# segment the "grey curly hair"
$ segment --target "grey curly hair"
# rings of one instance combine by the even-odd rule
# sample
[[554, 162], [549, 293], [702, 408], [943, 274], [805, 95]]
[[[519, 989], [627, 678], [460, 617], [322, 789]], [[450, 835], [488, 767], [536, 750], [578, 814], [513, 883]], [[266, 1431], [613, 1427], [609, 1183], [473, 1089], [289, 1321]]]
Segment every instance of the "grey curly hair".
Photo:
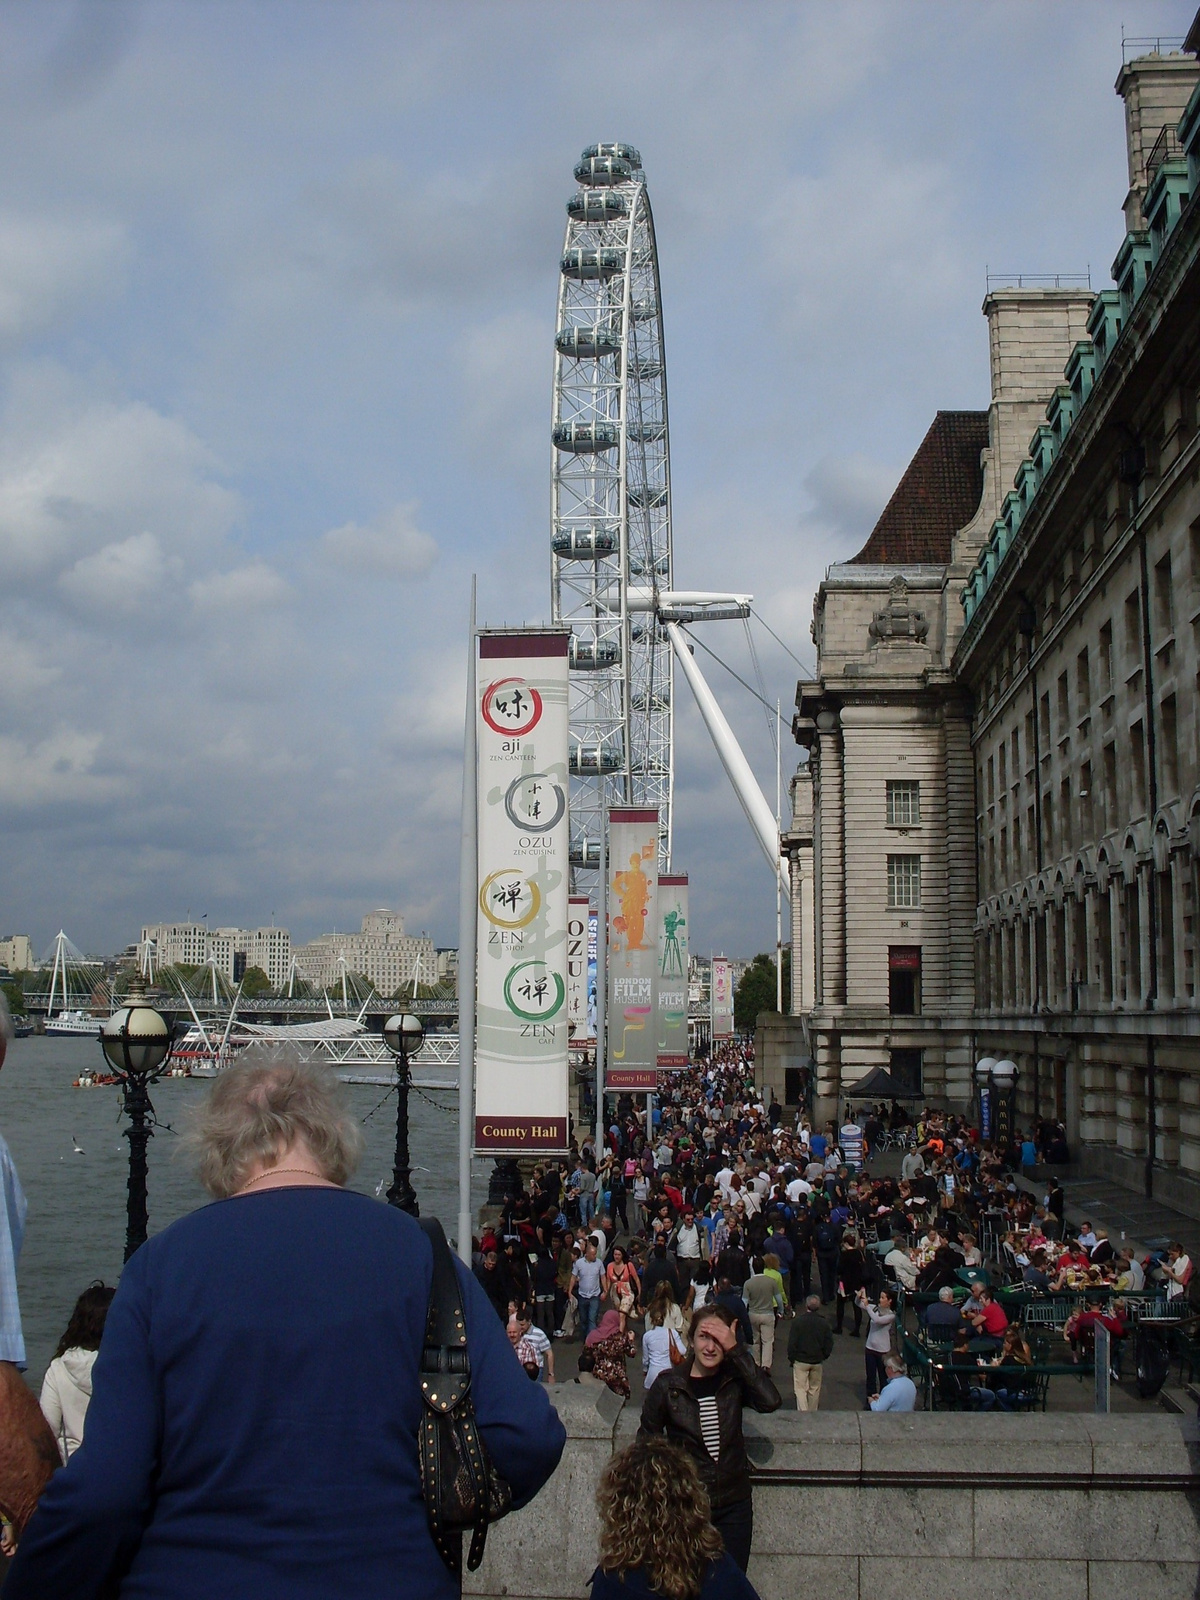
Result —
[[235, 1064], [221, 1071], [185, 1139], [196, 1161], [198, 1177], [205, 1189], [217, 1199], [230, 1197], [244, 1185], [256, 1163], [273, 1166], [298, 1139], [305, 1142], [322, 1174], [331, 1182], [344, 1185], [357, 1165], [363, 1146], [362, 1132], [348, 1111], [341, 1085], [327, 1065], [303, 1059], [295, 1050], [251, 1047]]

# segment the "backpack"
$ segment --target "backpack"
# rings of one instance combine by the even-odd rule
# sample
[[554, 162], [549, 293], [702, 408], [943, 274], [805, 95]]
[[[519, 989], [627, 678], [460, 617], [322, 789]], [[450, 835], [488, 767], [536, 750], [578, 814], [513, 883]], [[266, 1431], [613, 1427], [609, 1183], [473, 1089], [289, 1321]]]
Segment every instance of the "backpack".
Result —
[[814, 1241], [816, 1248], [819, 1253], [833, 1254], [838, 1248], [838, 1229], [829, 1223], [823, 1221], [814, 1231]]

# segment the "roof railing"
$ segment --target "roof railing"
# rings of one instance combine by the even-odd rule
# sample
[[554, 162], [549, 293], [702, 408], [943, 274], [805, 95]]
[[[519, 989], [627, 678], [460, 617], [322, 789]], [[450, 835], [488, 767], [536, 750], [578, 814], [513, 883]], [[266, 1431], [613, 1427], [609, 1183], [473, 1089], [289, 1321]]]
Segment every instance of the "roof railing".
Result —
[[1182, 53], [1185, 42], [1184, 36], [1126, 36], [1122, 28], [1122, 58], [1124, 63], [1143, 55], [1153, 54]]
[[1162, 128], [1147, 158], [1146, 169], [1146, 182], [1148, 187], [1158, 170], [1165, 162], [1175, 159], [1182, 159], [1185, 153], [1175, 125], [1169, 124]]
[[1031, 274], [1023, 273], [996, 273], [986, 272], [986, 285], [989, 292], [994, 288], [1084, 288], [1091, 289], [1090, 264], [1084, 273]]

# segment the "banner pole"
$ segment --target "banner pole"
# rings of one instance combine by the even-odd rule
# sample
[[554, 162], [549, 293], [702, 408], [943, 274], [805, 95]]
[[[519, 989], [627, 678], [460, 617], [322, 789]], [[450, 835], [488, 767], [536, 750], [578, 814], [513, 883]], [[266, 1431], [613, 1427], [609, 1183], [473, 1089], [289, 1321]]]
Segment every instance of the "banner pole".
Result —
[[471, 1204], [471, 1173], [474, 1138], [474, 1066], [476, 1015], [477, 921], [476, 905], [478, 866], [477, 823], [477, 722], [476, 635], [477, 579], [473, 574], [471, 584], [460, 850], [459, 943], [458, 973], [459, 1023], [459, 1163], [458, 1254], [469, 1270], [472, 1264], [473, 1214]]
[[604, 1098], [606, 1077], [605, 1066], [607, 1032], [608, 898], [607, 883], [608, 867], [607, 808], [602, 804], [600, 826], [597, 921], [597, 970], [596, 997], [597, 1013], [595, 1079], [596, 1117], [596, 1158], [598, 1167], [604, 1146], [605, 1120]]
[[[777, 1012], [783, 1014], [782, 945], [782, 878], [776, 873], [776, 984]], [[777, 834], [781, 840], [781, 735], [780, 731], [781, 715], [781, 702], [777, 699], [775, 731], [776, 777], [776, 822]]]

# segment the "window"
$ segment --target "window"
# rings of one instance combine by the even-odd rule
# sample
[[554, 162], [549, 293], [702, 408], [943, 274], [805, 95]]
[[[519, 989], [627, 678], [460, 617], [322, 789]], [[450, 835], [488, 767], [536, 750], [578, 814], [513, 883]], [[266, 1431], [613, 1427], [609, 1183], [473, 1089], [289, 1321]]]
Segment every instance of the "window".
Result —
[[888, 780], [886, 785], [887, 823], [893, 826], [912, 826], [920, 823], [920, 785], [918, 781], [900, 780]]
[[1130, 728], [1131, 746], [1132, 815], [1137, 816], [1146, 812], [1146, 766], [1145, 743], [1143, 724], [1139, 718]]
[[1082, 842], [1086, 843], [1091, 840], [1093, 831], [1092, 771], [1090, 762], [1083, 762], [1080, 771], [1080, 783], [1078, 795], [1080, 806], [1080, 826]]
[[1014, 727], [1011, 742], [1012, 748], [1011, 761], [1012, 775], [1014, 787], [1018, 786], [1020, 779], [1020, 741], [1019, 728]]
[[989, 755], [987, 765], [987, 800], [989, 805], [994, 804], [995, 798], [995, 766], [994, 757]]
[[1105, 693], [1111, 691], [1113, 683], [1113, 635], [1111, 622], [1106, 622], [1101, 628], [1099, 638], [1100, 664], [1100, 689]]
[[1069, 698], [1068, 675], [1064, 671], [1058, 678], [1057, 689], [1058, 736], [1060, 740], [1066, 739], [1069, 729]]
[[1059, 855], [1067, 855], [1072, 847], [1072, 836], [1071, 779], [1068, 775], [1060, 781], [1059, 814], [1060, 832]]
[[1140, 591], [1135, 590], [1126, 598], [1124, 610], [1125, 642], [1126, 659], [1131, 671], [1140, 665], [1141, 645]]
[[1168, 553], [1154, 567], [1154, 587], [1153, 591], [1155, 632], [1160, 639], [1173, 632], [1173, 593], [1171, 559]]
[[919, 855], [889, 854], [887, 858], [888, 882], [888, 904], [891, 909], [920, 908], [920, 869], [921, 859]]
[[1049, 693], [1047, 692], [1041, 696], [1040, 709], [1041, 760], [1045, 761], [1049, 759], [1051, 742], [1050, 705]]
[[1118, 808], [1116, 761], [1115, 745], [1110, 743], [1104, 746], [1102, 757], [1103, 767], [1103, 804], [1102, 821], [1104, 829], [1112, 829], [1116, 824]]
[[1076, 665], [1076, 696], [1081, 718], [1089, 714], [1091, 695], [1089, 661], [1089, 653], [1086, 647], [1078, 653]]
[[998, 784], [1001, 798], [1004, 799], [1004, 792], [1007, 788], [1007, 743], [1002, 740], [999, 746], [998, 755]]
[[890, 946], [889, 951], [889, 1012], [894, 1015], [918, 1015], [920, 1008], [921, 946]]
[[1175, 796], [1179, 791], [1179, 775], [1176, 698], [1173, 694], [1164, 698], [1161, 704], [1160, 735], [1163, 788], [1165, 797]]

